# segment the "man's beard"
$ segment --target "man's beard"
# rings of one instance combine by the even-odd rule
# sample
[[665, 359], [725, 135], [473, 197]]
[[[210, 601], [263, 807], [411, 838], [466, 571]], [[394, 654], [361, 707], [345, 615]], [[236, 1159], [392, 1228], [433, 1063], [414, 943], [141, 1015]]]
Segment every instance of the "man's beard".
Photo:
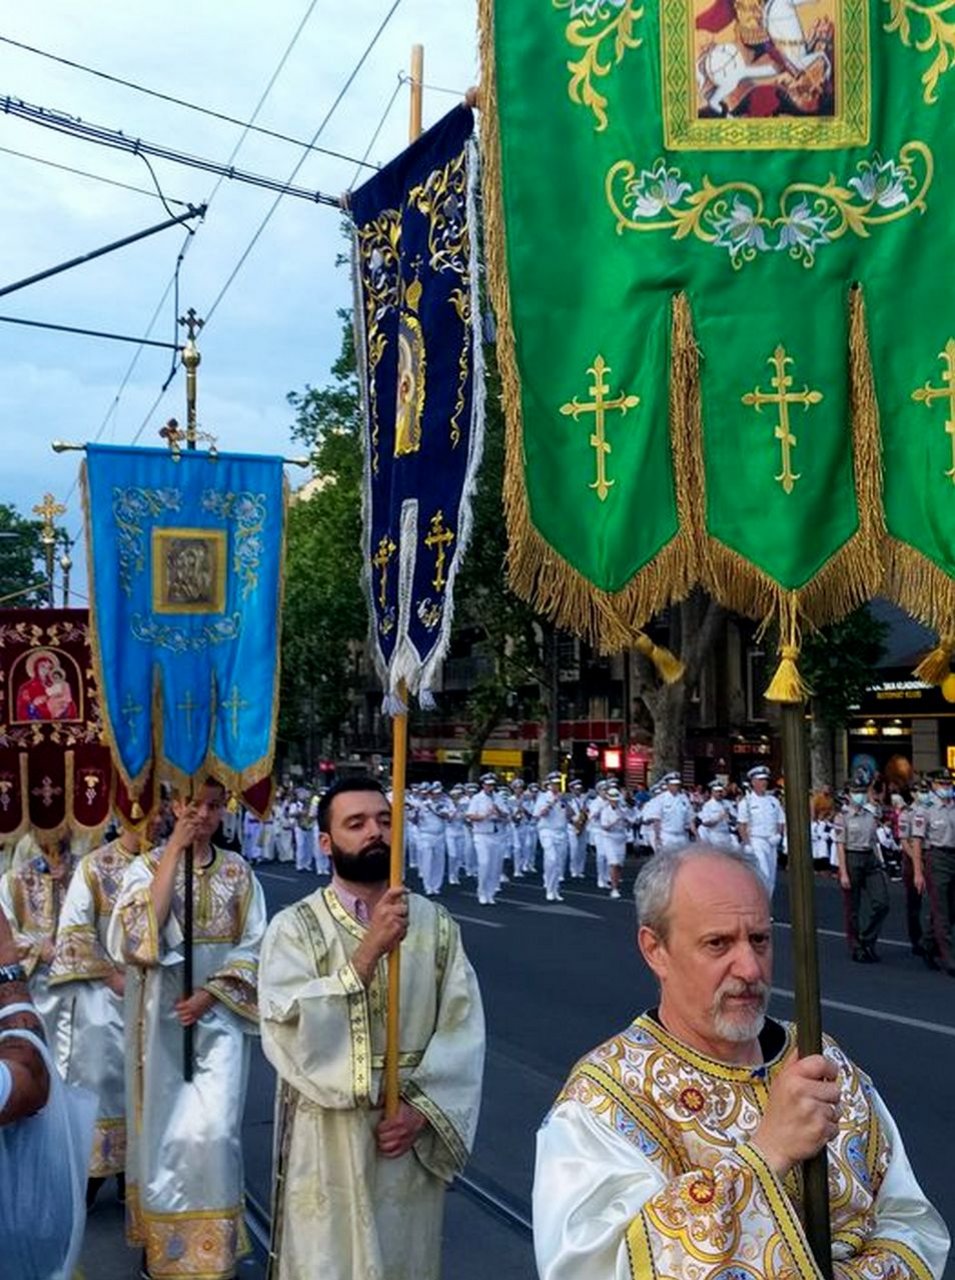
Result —
[[[763, 1029], [770, 996], [769, 985], [761, 981], [747, 983], [738, 979], [728, 978], [717, 989], [711, 1009], [714, 1028], [722, 1039], [735, 1043], [743, 1043], [756, 1040]], [[744, 995], [758, 998], [759, 1004], [748, 1008], [724, 1008], [726, 997]]]
[[390, 848], [385, 842], [377, 840], [358, 853], [347, 853], [331, 841], [330, 855], [336, 874], [343, 880], [355, 883], [380, 883], [388, 880], [390, 871]]

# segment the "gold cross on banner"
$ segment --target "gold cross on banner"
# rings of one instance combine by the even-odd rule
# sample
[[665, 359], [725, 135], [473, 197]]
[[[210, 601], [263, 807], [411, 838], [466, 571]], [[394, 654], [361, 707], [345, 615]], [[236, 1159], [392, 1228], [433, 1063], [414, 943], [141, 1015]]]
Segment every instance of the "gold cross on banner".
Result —
[[187, 690], [183, 703], [177, 704], [177, 711], [182, 711], [186, 713], [186, 729], [188, 741], [191, 741], [193, 736], [192, 714], [198, 708], [192, 697], [191, 690]]
[[237, 685], [234, 683], [229, 699], [222, 704], [224, 710], [230, 712], [231, 724], [231, 734], [234, 739], [238, 736], [238, 723], [239, 713], [249, 705], [249, 704], [241, 699], [239, 693]]
[[127, 722], [128, 727], [131, 739], [135, 741], [137, 736], [136, 725], [136, 720], [142, 711], [142, 707], [135, 702], [131, 694], [127, 694], [122, 707], [122, 716]]
[[66, 513], [66, 506], [56, 502], [52, 494], [46, 493], [41, 504], [35, 505], [32, 509], [33, 513], [42, 518], [44, 527], [41, 540], [45, 543], [53, 542], [55, 518]]
[[439, 591], [444, 587], [446, 580], [444, 573], [444, 567], [446, 558], [445, 545], [449, 546], [455, 537], [454, 532], [443, 527], [443, 513], [440, 509], [430, 520], [430, 532], [424, 539], [424, 545], [430, 549], [436, 548], [436, 554], [435, 575], [432, 581], [433, 587]]
[[600, 501], [606, 501], [609, 490], [616, 482], [606, 476], [606, 459], [613, 450], [605, 435], [605, 419], [607, 411], [619, 411], [623, 414], [640, 404], [640, 397], [621, 393], [614, 398], [606, 399], [609, 394], [609, 387], [604, 380], [604, 375], [611, 371], [600, 354], [588, 371], [593, 375], [594, 383], [590, 389], [594, 398], [592, 402], [580, 403], [575, 395], [572, 401], [559, 407], [561, 414], [572, 417], [577, 421], [582, 413], [594, 413], [594, 430], [590, 437], [589, 443], [596, 455], [596, 480], [587, 487], [595, 490]]
[[372, 565], [380, 570], [381, 574], [379, 601], [381, 607], [385, 609], [386, 603], [388, 563], [397, 549], [394, 543], [386, 533], [380, 540], [377, 553], [371, 560]]
[[796, 481], [801, 477], [792, 470], [792, 451], [798, 443], [790, 428], [789, 405], [800, 404], [806, 409], [823, 401], [822, 393], [804, 386], [802, 392], [789, 392], [794, 380], [786, 371], [786, 366], [795, 362], [793, 358], [787, 355], [784, 346], [779, 344], [767, 362], [775, 368], [775, 376], [770, 380], [776, 394], [765, 393], [759, 388], [742, 396], [742, 403], [760, 412], [765, 404], [778, 406], [778, 422], [774, 434], [781, 444], [782, 471], [774, 479], [782, 485], [785, 494], [791, 494]]
[[948, 417], [945, 424], [945, 431], [950, 435], [952, 442], [952, 468], [946, 471], [945, 475], [955, 484], [955, 339], [950, 338], [938, 356], [945, 364], [942, 374], [943, 387], [932, 387], [928, 381], [920, 388], [912, 392], [912, 399], [929, 407], [937, 400], [948, 400]]
[[32, 794], [40, 798], [45, 807], [50, 807], [56, 796], [63, 794], [63, 788], [53, 785], [52, 780], [49, 776], [44, 776], [41, 781], [41, 785], [32, 789]]

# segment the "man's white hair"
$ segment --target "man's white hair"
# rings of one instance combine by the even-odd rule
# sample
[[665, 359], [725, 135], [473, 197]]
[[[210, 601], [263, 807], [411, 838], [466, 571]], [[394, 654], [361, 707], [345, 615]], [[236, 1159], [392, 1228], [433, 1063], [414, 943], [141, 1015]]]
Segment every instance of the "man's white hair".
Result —
[[670, 926], [669, 913], [675, 881], [680, 869], [691, 860], [704, 857], [721, 860], [743, 867], [751, 873], [766, 896], [767, 903], [771, 905], [769, 886], [754, 856], [740, 850], [699, 843], [693, 843], [676, 850], [654, 854], [639, 873], [634, 888], [638, 927], [647, 926], [662, 940], [666, 941]]

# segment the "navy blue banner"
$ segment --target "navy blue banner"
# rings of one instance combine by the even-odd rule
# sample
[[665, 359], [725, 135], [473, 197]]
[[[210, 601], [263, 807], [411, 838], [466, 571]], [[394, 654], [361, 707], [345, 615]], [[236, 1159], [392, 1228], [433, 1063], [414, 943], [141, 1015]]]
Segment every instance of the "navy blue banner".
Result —
[[450, 639], [454, 581], [470, 535], [472, 493], [483, 441], [483, 369], [481, 359], [474, 195], [477, 180], [472, 111], [464, 106], [456, 108], [349, 198], [354, 222], [355, 324], [366, 423], [364, 540], [366, 579], [375, 656], [387, 693], [394, 697], [402, 680], [411, 692], [427, 697]]

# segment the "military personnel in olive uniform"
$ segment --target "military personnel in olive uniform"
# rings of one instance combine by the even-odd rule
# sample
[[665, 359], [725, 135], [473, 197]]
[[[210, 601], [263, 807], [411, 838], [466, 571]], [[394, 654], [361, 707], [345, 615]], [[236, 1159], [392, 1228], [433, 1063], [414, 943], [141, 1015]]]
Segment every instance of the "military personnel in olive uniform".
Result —
[[919, 855], [915, 865], [924, 878], [922, 957], [929, 968], [942, 968], [951, 976], [955, 977], [955, 858], [955, 809], [951, 770], [941, 769], [931, 775], [933, 795], [931, 806], [922, 810], [922, 819], [914, 827], [914, 843]]
[[[852, 960], [862, 963], [872, 963], [878, 960], [875, 948], [881, 926], [889, 910], [887, 876], [878, 855], [877, 820], [873, 813], [865, 807], [866, 795], [864, 787], [854, 782], [849, 787], [849, 803], [844, 812], [837, 816], [835, 824], [840, 884], [848, 896], [848, 940], [852, 949]], [[866, 904], [865, 923], [861, 921], [863, 898]]]
[[[916, 880], [916, 855], [913, 845], [916, 825], [924, 802], [930, 801], [930, 791], [928, 783], [920, 784], [916, 800], [907, 794], [896, 798], [903, 802], [898, 811], [898, 836], [902, 851], [901, 873], [905, 900], [906, 926], [913, 956], [923, 956], [921, 915], [923, 882], [920, 855], [918, 863], [919, 871]], [[924, 834], [924, 822], [921, 828]]]

